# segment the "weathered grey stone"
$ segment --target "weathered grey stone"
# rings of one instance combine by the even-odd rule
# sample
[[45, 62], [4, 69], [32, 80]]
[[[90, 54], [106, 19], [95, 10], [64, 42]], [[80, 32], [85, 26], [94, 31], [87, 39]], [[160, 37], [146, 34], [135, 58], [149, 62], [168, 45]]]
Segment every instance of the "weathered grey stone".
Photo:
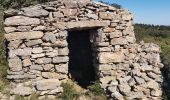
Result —
[[48, 42], [49, 41], [53, 43], [55, 43], [57, 40], [55, 36], [55, 34], [51, 33], [45, 33], [44, 37], [43, 38], [44, 40]]
[[138, 91], [140, 92], [133, 92], [129, 93], [127, 97], [125, 97], [129, 100], [138, 99], [144, 99], [144, 95], [142, 91]]
[[60, 65], [55, 65], [55, 68], [57, 72], [67, 74], [68, 72], [68, 64], [62, 64]]
[[58, 53], [59, 56], [65, 56], [69, 54], [69, 52], [68, 48], [59, 48]]
[[45, 58], [37, 58], [39, 59], [35, 60], [35, 63], [40, 64], [48, 64], [52, 62], [52, 59], [51, 58], [47, 58], [43, 57]]
[[148, 65], [144, 63], [145, 64], [141, 64], [140, 69], [143, 71], [152, 71], [153, 70], [153, 66], [152, 65]]
[[31, 94], [33, 91], [30, 87], [19, 86], [15, 88], [10, 91], [10, 94], [15, 95], [27, 96]]
[[25, 74], [21, 75], [7, 75], [7, 79], [12, 79], [16, 80], [25, 79], [35, 79], [37, 77], [35, 75]]
[[29, 69], [29, 73], [28, 71], [27, 73], [32, 75], [41, 76], [41, 71], [39, 70], [33, 69]]
[[52, 52], [48, 52], [47, 51], [46, 56], [50, 57], [54, 57], [58, 56], [58, 50], [53, 50]]
[[37, 6], [34, 6], [30, 7], [22, 8], [23, 12], [23, 15], [30, 17], [43, 17], [48, 16], [49, 12]]
[[18, 30], [14, 27], [4, 27], [4, 29], [6, 33], [10, 33], [15, 31]]
[[129, 93], [130, 93], [131, 89], [129, 85], [126, 83], [118, 85], [118, 87], [121, 92], [122, 93], [126, 95]]
[[118, 80], [120, 84], [126, 84], [131, 78], [131, 76], [127, 76], [123, 78], [117, 78], [117, 80]]
[[122, 96], [119, 92], [115, 91], [117, 92], [115, 92], [111, 94], [112, 96], [113, 97], [119, 100], [124, 100], [123, 94]]
[[116, 16], [112, 13], [108, 12], [99, 12], [99, 17], [102, 19], [107, 20], [111, 20]]
[[123, 62], [123, 61], [125, 57], [123, 53], [121, 52], [112, 53], [114, 52], [101, 52], [103, 53], [99, 53], [99, 63], [112, 63]]
[[43, 51], [42, 47], [36, 47], [38, 48], [33, 48], [32, 51], [32, 53], [36, 53], [34, 54], [38, 53], [42, 53]]
[[22, 42], [21, 40], [13, 40], [15, 41], [10, 41], [8, 45], [9, 47], [13, 47], [11, 48], [17, 49]]
[[25, 66], [29, 66], [33, 64], [32, 63], [30, 59], [25, 59], [22, 61], [23, 63], [24, 68]]
[[148, 72], [147, 75], [151, 78], [157, 80], [162, 80], [163, 82], [162, 76], [160, 75], [158, 75], [152, 72]]
[[21, 75], [25, 73], [22, 71], [23, 70], [15, 72], [13, 71], [7, 70], [8, 75]]
[[117, 86], [111, 86], [113, 87], [108, 87], [108, 90], [112, 93], [117, 92]]
[[18, 57], [14, 57], [16, 58], [10, 59], [8, 60], [9, 64], [9, 67], [11, 71], [21, 71], [22, 69], [22, 63], [21, 59], [18, 58]]
[[26, 42], [25, 43], [28, 47], [36, 45], [43, 43], [44, 42], [40, 39], [36, 39], [38, 40], [29, 40]]
[[135, 43], [136, 40], [135, 37], [126, 36], [126, 38], [124, 38], [128, 41], [127, 42], [131, 43]]
[[68, 62], [69, 58], [66, 56], [62, 57], [54, 57], [53, 59], [53, 63], [61, 63]]
[[112, 69], [112, 65], [103, 64], [99, 64], [99, 70], [104, 71], [111, 70]]
[[26, 48], [22, 49], [18, 49], [10, 50], [9, 53], [9, 57], [12, 58], [16, 57], [17, 56], [30, 56], [31, 54], [32, 49], [30, 48]]
[[42, 54], [33, 54], [32, 53], [31, 58], [40, 58], [45, 56], [45, 53], [40, 53]]
[[54, 19], [55, 18], [63, 18], [64, 17], [63, 13], [57, 12], [53, 12]]
[[114, 38], [111, 40], [111, 44], [114, 45], [124, 45], [128, 44], [127, 40], [124, 38]]
[[67, 46], [68, 45], [67, 41], [56, 41], [53, 45], [53, 46], [60, 47], [62, 48]]
[[162, 92], [163, 94], [162, 90], [152, 90], [151, 92], [151, 96], [155, 96], [158, 97], [162, 96]]
[[107, 26], [111, 23], [108, 21], [80, 21], [76, 22], [68, 22], [66, 26], [68, 29], [81, 28], [89, 28], [98, 27]]
[[32, 18], [21, 16], [16, 16], [12, 17], [6, 18], [4, 24], [7, 26], [13, 26], [26, 25], [24, 26], [29, 25], [36, 25], [40, 24], [40, 20], [36, 18]]
[[89, 18], [96, 19], [97, 20], [98, 19], [98, 15], [94, 14], [87, 13], [89, 14], [85, 15]]
[[129, 86], [134, 86], [136, 83], [134, 79], [135, 78], [132, 78], [129, 80], [128, 81]]
[[96, 49], [98, 50], [96, 51], [103, 52], [111, 52], [112, 51], [111, 47], [101, 47]]
[[145, 43], [143, 46], [144, 51], [149, 52], [158, 52], [159, 53], [161, 51], [159, 46], [155, 44], [151, 43]]
[[132, 20], [132, 15], [128, 14], [123, 14], [122, 17], [123, 20], [128, 20], [126, 21]]
[[37, 31], [41, 31], [45, 30], [46, 27], [41, 25], [36, 27], [35, 27], [31, 30]]
[[43, 67], [43, 69], [46, 71], [50, 71], [53, 67], [54, 69], [54, 65], [52, 64], [45, 64]]
[[37, 70], [42, 71], [43, 69], [41, 65], [31, 65], [30, 68], [32, 70]]
[[64, 15], [64, 16], [68, 17], [69, 16], [75, 16], [77, 12], [77, 9], [63, 9], [62, 12]]
[[114, 31], [116, 32], [109, 33], [111, 39], [112, 38], [117, 38], [122, 36], [122, 32], [120, 31]]
[[36, 89], [42, 91], [43, 89], [43, 91], [47, 90], [51, 90], [55, 89], [59, 87], [61, 83], [58, 79], [44, 79], [46, 80], [42, 80], [35, 82]]
[[111, 34], [110, 33], [115, 31], [117, 30], [114, 28], [107, 27], [109, 28], [105, 28], [104, 27], [103, 32]]
[[135, 76], [135, 79], [138, 84], [141, 84], [145, 83], [145, 80], [142, 78]]
[[61, 31], [55, 34], [57, 39], [66, 39], [68, 35], [68, 32], [66, 31]]
[[47, 79], [59, 79], [59, 80], [68, 78], [69, 77], [65, 74], [63, 74], [52, 72], [42, 72], [42, 77], [46, 78]]
[[37, 31], [32, 31], [30, 32], [15, 32], [7, 34], [5, 34], [5, 38], [9, 41], [14, 40], [29, 39], [38, 39], [42, 37], [44, 35], [43, 32]]
[[19, 10], [11, 9], [7, 9], [9, 10], [4, 11], [5, 16], [9, 17], [10, 16], [14, 16], [18, 14], [19, 12]]
[[118, 81], [114, 79], [110, 82], [111, 87], [112, 86], [117, 86], [118, 85]]
[[17, 31], [23, 32], [27, 32], [31, 30], [32, 27], [30, 26], [18, 26], [17, 29]]
[[102, 47], [109, 46], [109, 42], [97, 42], [96, 41], [95, 46]]

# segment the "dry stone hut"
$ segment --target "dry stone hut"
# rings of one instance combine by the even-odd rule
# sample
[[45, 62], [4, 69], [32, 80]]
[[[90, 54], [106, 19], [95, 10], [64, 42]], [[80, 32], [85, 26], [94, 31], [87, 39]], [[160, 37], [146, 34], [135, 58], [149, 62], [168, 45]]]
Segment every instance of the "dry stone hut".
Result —
[[62, 92], [61, 82], [65, 82], [69, 78], [76, 81], [80, 86], [85, 87], [89, 85], [93, 81], [99, 80], [102, 88], [110, 95], [110, 98], [114, 98], [120, 100], [128, 99], [129, 100], [137, 99], [150, 100], [160, 100], [162, 95], [162, 88], [163, 79], [160, 70], [163, 66], [160, 59], [160, 49], [157, 45], [150, 43], [144, 43], [136, 44], [134, 30], [132, 14], [127, 10], [118, 8], [97, 2], [93, 2], [88, 0], [57, 0], [55, 1], [28, 7], [17, 10], [12, 9], [5, 11], [4, 24], [4, 29], [6, 32], [5, 36], [7, 43], [7, 50], [9, 66], [8, 74], [7, 78], [14, 84], [14, 88], [11, 92], [11, 95], [23, 95], [28, 96], [34, 91], [40, 92], [40, 95], [55, 95]]

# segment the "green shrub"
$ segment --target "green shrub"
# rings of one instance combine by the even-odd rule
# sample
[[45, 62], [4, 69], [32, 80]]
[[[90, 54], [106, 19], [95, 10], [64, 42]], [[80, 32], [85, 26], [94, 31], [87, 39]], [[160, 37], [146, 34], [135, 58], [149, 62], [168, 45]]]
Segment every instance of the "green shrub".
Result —
[[61, 86], [63, 87], [63, 91], [59, 97], [60, 98], [63, 100], [77, 100], [81, 95], [81, 93], [78, 93], [74, 87], [73, 84], [66, 83], [62, 83]]
[[104, 91], [101, 87], [99, 82], [97, 81], [95, 82], [93, 82], [92, 85], [88, 86], [89, 91], [88, 91], [86, 95], [88, 95], [95, 100], [107, 100], [107, 97]]
[[102, 89], [99, 83], [100, 82], [94, 82], [92, 85], [88, 86], [89, 91], [96, 95], [106, 94], [105, 93], [103, 89]]

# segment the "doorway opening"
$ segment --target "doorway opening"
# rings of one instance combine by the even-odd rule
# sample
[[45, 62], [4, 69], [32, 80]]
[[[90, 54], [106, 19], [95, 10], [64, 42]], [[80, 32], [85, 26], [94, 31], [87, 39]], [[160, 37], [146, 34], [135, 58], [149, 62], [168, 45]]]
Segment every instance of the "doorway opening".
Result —
[[93, 64], [92, 47], [90, 40], [90, 30], [77, 30], [75, 31], [69, 31], [68, 34], [68, 39], [67, 37], [69, 52], [69, 73], [71, 76], [71, 78], [72, 80], [77, 82], [81, 87], [86, 88], [93, 82], [95, 81], [95, 69], [93, 65]]

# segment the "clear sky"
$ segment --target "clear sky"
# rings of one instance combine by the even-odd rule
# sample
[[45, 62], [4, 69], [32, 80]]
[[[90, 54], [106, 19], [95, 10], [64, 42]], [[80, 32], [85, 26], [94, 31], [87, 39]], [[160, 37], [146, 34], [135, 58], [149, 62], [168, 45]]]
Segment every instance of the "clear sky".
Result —
[[[170, 25], [170, 0], [102, 0], [102, 1], [110, 3], [115, 3], [119, 4], [124, 8], [128, 9], [129, 10], [134, 14], [135, 18], [135, 23], [153, 24], [158, 25]], [[96, 0], [99, 1], [101, 0]]]

